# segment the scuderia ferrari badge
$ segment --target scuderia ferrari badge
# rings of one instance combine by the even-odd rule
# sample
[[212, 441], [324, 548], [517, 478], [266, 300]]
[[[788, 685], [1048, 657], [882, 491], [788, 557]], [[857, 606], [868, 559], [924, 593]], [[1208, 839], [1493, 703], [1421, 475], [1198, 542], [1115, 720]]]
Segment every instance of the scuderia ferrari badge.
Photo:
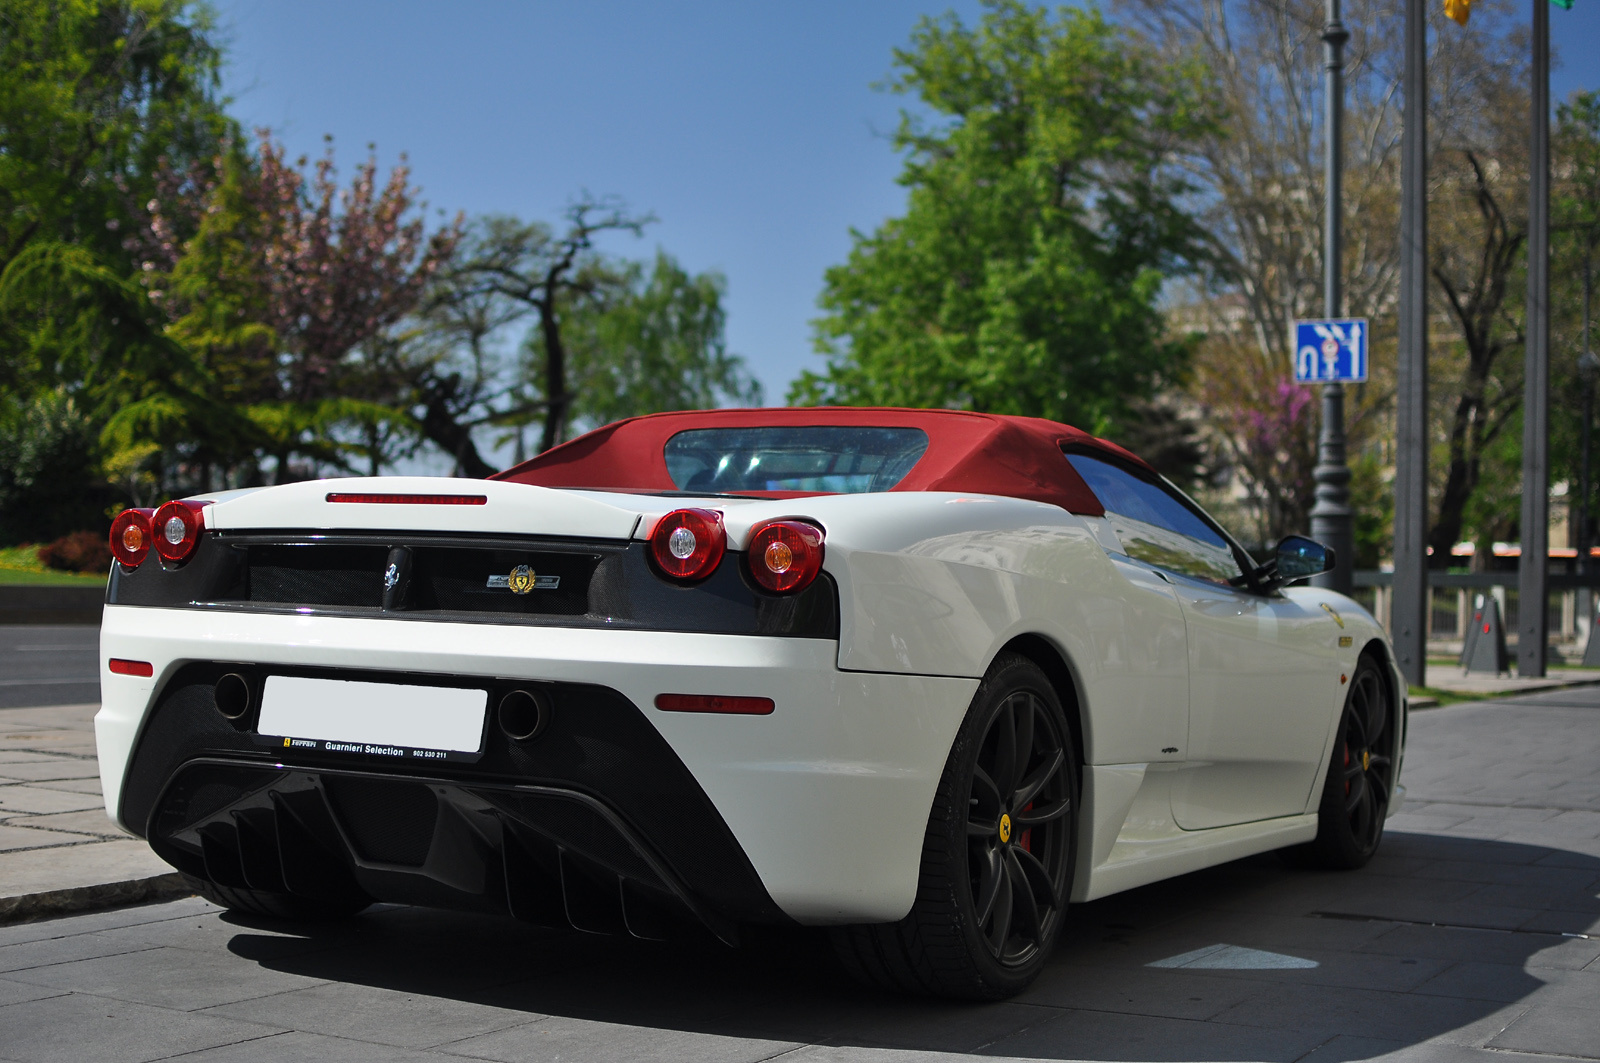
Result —
[[529, 565], [518, 565], [507, 575], [488, 575], [486, 589], [509, 589], [513, 594], [524, 595], [536, 590], [554, 590], [559, 588], [560, 576], [537, 575]]
[[536, 576], [529, 566], [521, 565], [514, 568], [508, 578], [508, 588], [516, 595], [526, 594], [533, 590], [536, 582]]

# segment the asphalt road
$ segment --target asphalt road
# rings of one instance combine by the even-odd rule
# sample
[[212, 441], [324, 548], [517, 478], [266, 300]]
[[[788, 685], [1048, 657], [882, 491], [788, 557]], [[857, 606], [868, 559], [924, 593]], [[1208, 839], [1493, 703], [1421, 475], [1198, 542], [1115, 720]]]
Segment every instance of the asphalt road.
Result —
[[983, 1005], [923, 1001], [865, 991], [843, 979], [818, 940], [776, 936], [737, 951], [707, 945], [657, 944], [545, 931], [487, 918], [389, 905], [339, 925], [279, 926], [228, 916], [198, 899], [0, 928], [0, 1059], [248, 1061], [643, 1060], [900, 1063], [987, 1059], [1340, 1061], [1377, 1058], [1431, 1063], [1600, 1058], [1600, 691], [1592, 689], [1418, 712], [1413, 719], [1407, 810], [1393, 819], [1379, 858], [1359, 873], [1292, 871], [1269, 854], [1076, 907], [1068, 936], [1039, 983], [1016, 1001]]
[[69, 625], [47, 626], [0, 625], [0, 709], [9, 708], [87, 703], [99, 701], [98, 645], [99, 631], [98, 625]]

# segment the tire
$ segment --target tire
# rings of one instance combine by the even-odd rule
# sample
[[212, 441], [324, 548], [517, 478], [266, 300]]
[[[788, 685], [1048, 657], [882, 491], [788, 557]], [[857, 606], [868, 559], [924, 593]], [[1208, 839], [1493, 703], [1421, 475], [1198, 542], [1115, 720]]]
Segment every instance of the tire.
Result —
[[1393, 790], [1397, 715], [1379, 663], [1371, 656], [1363, 655], [1356, 668], [1336, 733], [1318, 812], [1318, 833], [1312, 842], [1284, 851], [1289, 861], [1303, 866], [1350, 871], [1365, 866], [1379, 848]]
[[334, 921], [354, 915], [372, 904], [369, 899], [357, 898], [334, 900], [308, 899], [296, 895], [224, 886], [206, 879], [184, 874], [184, 881], [201, 897], [229, 910], [265, 919], [300, 922]]
[[[898, 923], [838, 928], [832, 935], [837, 955], [858, 980], [898, 991], [971, 999], [998, 999], [1017, 994], [1032, 982], [1046, 962], [1060, 932], [1076, 862], [1079, 764], [1073, 738], [1059, 699], [1046, 675], [1030, 659], [1003, 653], [980, 685], [956, 738], [937, 789], [925, 836], [917, 896], [909, 914]], [[1028, 750], [1022, 758], [1007, 755], [1020, 745]]]

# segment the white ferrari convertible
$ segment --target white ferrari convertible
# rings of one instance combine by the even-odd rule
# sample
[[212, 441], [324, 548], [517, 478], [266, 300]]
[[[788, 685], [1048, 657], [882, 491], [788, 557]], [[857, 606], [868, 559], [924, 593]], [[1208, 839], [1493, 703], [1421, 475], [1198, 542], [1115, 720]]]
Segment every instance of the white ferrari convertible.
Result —
[[1260, 565], [1191, 499], [1120, 447], [1051, 421], [950, 411], [802, 408], [659, 414], [610, 424], [487, 480], [393, 477], [326, 480], [192, 497], [118, 516], [102, 633], [102, 707], [95, 724], [108, 811], [218, 904], [273, 918], [333, 918], [381, 901], [484, 911], [549, 925], [654, 938], [697, 926], [732, 944], [750, 924], [825, 926], [857, 976], [909, 990], [978, 998], [1014, 994], [1040, 970], [1075, 903], [1270, 849], [1333, 869], [1365, 864], [1399, 802], [1407, 693], [1380, 625], [1351, 599], [1294, 583], [1330, 566], [1325, 548], [1293, 536]]

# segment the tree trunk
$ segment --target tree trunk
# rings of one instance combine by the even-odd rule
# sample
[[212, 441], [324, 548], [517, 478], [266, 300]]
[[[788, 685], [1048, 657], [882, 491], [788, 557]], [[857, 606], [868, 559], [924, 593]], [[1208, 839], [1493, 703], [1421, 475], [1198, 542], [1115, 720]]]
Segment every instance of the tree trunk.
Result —
[[1461, 153], [1471, 169], [1477, 208], [1485, 230], [1467, 283], [1461, 284], [1440, 264], [1431, 271], [1443, 292], [1467, 351], [1467, 365], [1450, 428], [1447, 473], [1437, 516], [1429, 533], [1430, 568], [1449, 567], [1452, 548], [1464, 532], [1465, 510], [1480, 481], [1482, 455], [1521, 404], [1517, 393], [1502, 391], [1497, 397], [1490, 394], [1491, 379], [1497, 360], [1511, 342], [1521, 343], [1521, 336], [1512, 340], [1500, 337], [1508, 281], [1526, 238], [1526, 227], [1512, 225], [1501, 210], [1482, 164], [1471, 150]]
[[424, 436], [456, 459], [458, 473], [469, 477], [485, 478], [499, 471], [483, 459], [472, 437], [470, 427], [460, 424], [452, 414], [445, 395], [431, 389], [421, 389], [419, 396], [424, 411], [420, 427]]
[[1459, 398], [1452, 425], [1446, 480], [1440, 495], [1439, 513], [1429, 532], [1428, 544], [1432, 552], [1429, 561], [1429, 568], [1448, 568], [1452, 546], [1461, 539], [1465, 508], [1479, 480], [1481, 440], [1471, 438], [1481, 434], [1482, 414], [1482, 395], [1464, 392]]
[[540, 322], [546, 355], [545, 378], [546, 412], [540, 447], [541, 453], [550, 449], [562, 441], [569, 401], [565, 385], [565, 353], [561, 337], [553, 290], [547, 285], [545, 298], [540, 308]]

